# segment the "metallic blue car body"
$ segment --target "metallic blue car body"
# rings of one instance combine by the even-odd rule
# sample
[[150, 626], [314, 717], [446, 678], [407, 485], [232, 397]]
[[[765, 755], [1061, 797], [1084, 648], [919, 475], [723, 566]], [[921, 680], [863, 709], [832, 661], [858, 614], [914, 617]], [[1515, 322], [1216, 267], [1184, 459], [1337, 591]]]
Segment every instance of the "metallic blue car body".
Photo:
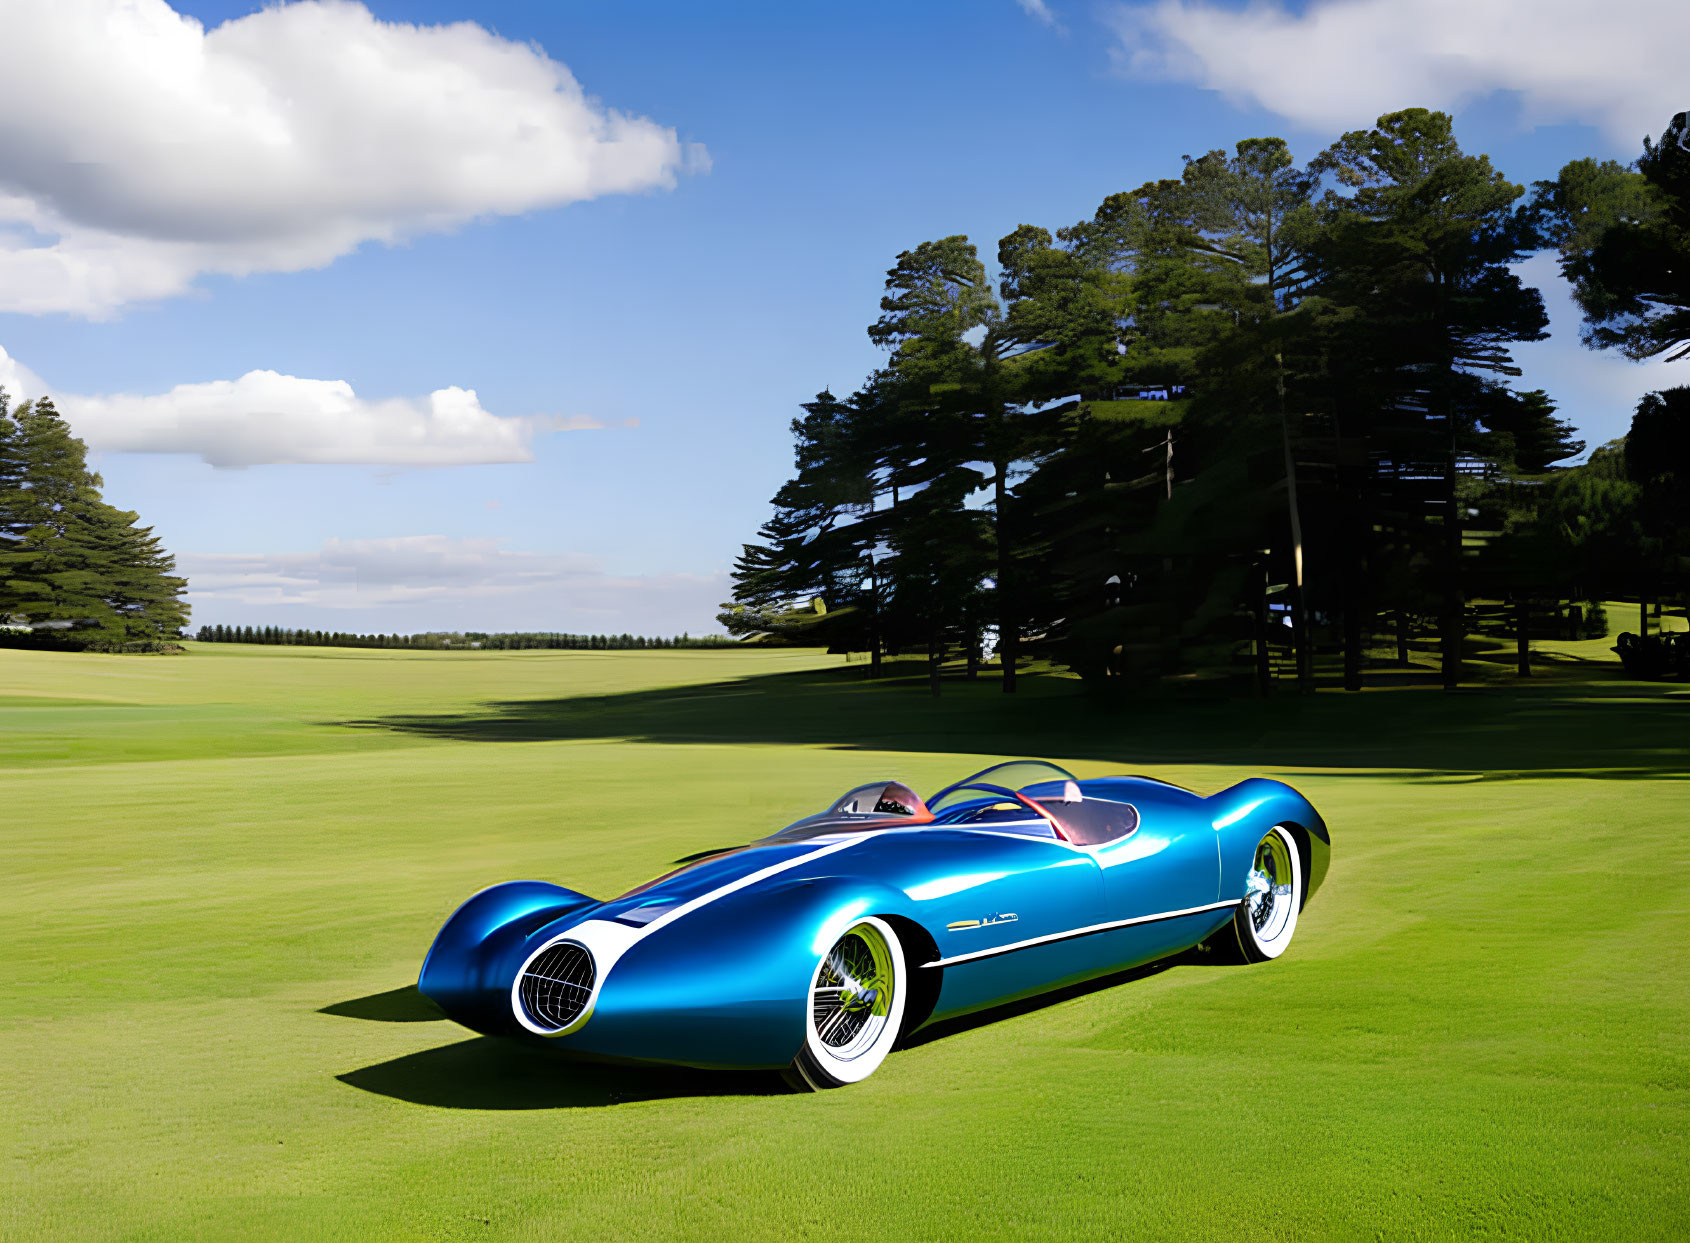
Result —
[[[419, 988], [455, 1020], [479, 1032], [540, 1040], [575, 1055], [711, 1067], [776, 1068], [790, 1064], [804, 1039], [808, 990], [817, 962], [844, 928], [868, 914], [896, 927], [914, 981], [904, 1031], [1166, 957], [1198, 944], [1233, 920], [1262, 834], [1274, 826], [1288, 827], [1302, 857], [1305, 903], [1326, 873], [1331, 841], [1324, 820], [1296, 790], [1275, 780], [1252, 779], [1207, 798], [1147, 777], [1111, 777], [1078, 782], [1085, 799], [1132, 805], [1138, 827], [1119, 839], [1093, 847], [974, 825], [873, 823], [870, 827], [791, 840], [772, 839], [703, 860], [605, 903], [545, 882], [515, 881], [478, 892], [452, 915], [435, 940], [420, 973]], [[585, 945], [596, 966], [592, 999], [581, 1018], [557, 1032], [536, 1027], [516, 995], [519, 974], [540, 951], [562, 940]]]

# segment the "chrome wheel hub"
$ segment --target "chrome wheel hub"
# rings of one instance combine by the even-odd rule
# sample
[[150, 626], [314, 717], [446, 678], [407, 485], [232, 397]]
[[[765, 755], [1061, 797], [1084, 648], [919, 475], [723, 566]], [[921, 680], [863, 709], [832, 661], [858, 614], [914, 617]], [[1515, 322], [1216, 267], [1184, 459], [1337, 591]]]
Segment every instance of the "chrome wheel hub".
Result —
[[849, 1058], [873, 1043], [887, 1019], [895, 983], [891, 951], [874, 927], [860, 924], [841, 937], [829, 952], [820, 969], [812, 996], [812, 1018], [817, 1038], [839, 1056]]
[[1269, 833], [1258, 846], [1251, 870], [1246, 879], [1246, 897], [1252, 925], [1259, 937], [1270, 938], [1284, 925], [1291, 912], [1293, 871], [1289, 852], [1283, 839], [1278, 833]]

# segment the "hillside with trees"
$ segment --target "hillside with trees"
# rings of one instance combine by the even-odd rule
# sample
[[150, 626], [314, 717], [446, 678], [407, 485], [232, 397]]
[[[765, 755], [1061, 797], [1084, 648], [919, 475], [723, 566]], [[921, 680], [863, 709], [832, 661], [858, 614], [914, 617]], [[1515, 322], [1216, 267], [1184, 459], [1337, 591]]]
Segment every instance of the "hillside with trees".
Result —
[[1408, 667], [1412, 648], [1430, 649], [1444, 687], [1463, 682], [1471, 634], [1514, 639], [1527, 674], [1530, 638], [1601, 635], [1603, 599], [1680, 600], [1690, 579], [1688, 388], [1645, 397], [1629, 436], [1569, 466], [1586, 449], [1546, 392], [1520, 389], [1512, 347], [1547, 336], [1543, 300], [1514, 266], [1536, 250], [1554, 246], [1587, 318], [1587, 344], [1642, 358], [1690, 351], [1690, 155], [1682, 114], [1632, 167], [1578, 160], [1532, 193], [1459, 144], [1447, 114], [1411, 108], [1348, 134], [1301, 166], [1283, 140], [1262, 137], [1186, 160], [1176, 175], [1107, 197], [1089, 217], [1054, 231], [1023, 223], [999, 241], [994, 272], [963, 235], [928, 241], [896, 257], [870, 336], [888, 360], [849, 397], [820, 392], [794, 423], [796, 471], [773, 499], [774, 513], [735, 564], [734, 597], [720, 617], [729, 631], [868, 654], [871, 674], [885, 655], [925, 655], [935, 693], [947, 661], [974, 677], [994, 645], [1006, 693], [1025, 659], [1054, 661], [1104, 691], [1172, 675], [1231, 675], [1266, 692], [1279, 680], [1310, 689], [1318, 653], [1352, 690], [1380, 662]]
[[9, 645], [107, 651], [159, 650], [178, 637], [189, 616], [181, 597], [187, 582], [174, 574], [175, 561], [137, 514], [111, 506], [101, 498], [102, 479], [87, 468], [85, 444], [72, 434], [47, 397], [12, 406], [8, 395], [0, 389], [0, 641]]

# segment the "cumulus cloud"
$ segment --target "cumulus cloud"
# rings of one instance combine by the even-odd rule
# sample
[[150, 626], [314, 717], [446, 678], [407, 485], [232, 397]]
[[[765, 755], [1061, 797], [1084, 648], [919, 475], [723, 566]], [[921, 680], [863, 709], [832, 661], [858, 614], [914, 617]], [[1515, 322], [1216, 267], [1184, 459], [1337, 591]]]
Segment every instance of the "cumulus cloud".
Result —
[[594, 558], [570, 554], [547, 554], [510, 549], [498, 540], [425, 535], [383, 539], [329, 540], [314, 552], [180, 555], [178, 565], [189, 581], [189, 598], [198, 619], [226, 621], [251, 609], [273, 620], [292, 609], [322, 617], [325, 611], [352, 611], [377, 618], [387, 608], [393, 624], [416, 629], [418, 616], [432, 619], [424, 625], [654, 633], [706, 627], [728, 588], [726, 575], [619, 576], [605, 572]]
[[604, 425], [586, 416], [496, 416], [483, 408], [474, 390], [454, 386], [436, 390], [424, 398], [363, 399], [345, 381], [301, 378], [266, 370], [251, 371], [235, 380], [182, 384], [160, 394], [90, 396], [55, 392], [0, 348], [0, 385], [18, 399], [50, 394], [74, 432], [96, 451], [196, 455], [214, 467], [235, 469], [264, 464], [352, 464], [423, 467], [532, 461], [532, 441], [543, 432], [597, 428]]
[[0, 346], [0, 388], [9, 394], [14, 403], [42, 395], [46, 392], [46, 387], [36, 374], [17, 360], [11, 357], [4, 348]]
[[287, 463], [439, 466], [532, 461], [531, 442], [543, 430], [576, 430], [603, 426], [589, 417], [495, 416], [482, 407], [475, 391], [454, 386], [436, 390], [420, 400], [401, 398], [364, 400], [345, 381], [308, 379], [266, 371], [252, 371], [235, 380], [180, 385], [158, 395], [62, 396], [55, 401], [75, 432], [94, 449], [115, 452], [192, 454], [221, 469]]
[[368, 241], [390, 242], [459, 225], [478, 216], [526, 212], [604, 195], [670, 187], [678, 172], [708, 167], [708, 155], [666, 126], [608, 108], [585, 93], [567, 69], [536, 46], [505, 40], [471, 22], [429, 27], [377, 20], [362, 4], [333, 0], [275, 5], [208, 30], [161, 0], [57, 0], [0, 4], [0, 310], [101, 315], [127, 303], [182, 294], [200, 274], [292, 271], [325, 265]]
[[1517, 93], [1525, 121], [1532, 124], [1579, 122], [1599, 127], [1628, 154], [1690, 104], [1683, 49], [1690, 44], [1690, 7], [1681, 0], [1483, 0], [1317, 0], [1298, 13], [1273, 0], [1239, 9], [1203, 0], [1160, 0], [1111, 9], [1107, 18], [1120, 39], [1113, 53], [1123, 70], [1193, 83], [1320, 130], [1361, 128], [1382, 113], [1415, 105], [1449, 110], [1498, 90]]

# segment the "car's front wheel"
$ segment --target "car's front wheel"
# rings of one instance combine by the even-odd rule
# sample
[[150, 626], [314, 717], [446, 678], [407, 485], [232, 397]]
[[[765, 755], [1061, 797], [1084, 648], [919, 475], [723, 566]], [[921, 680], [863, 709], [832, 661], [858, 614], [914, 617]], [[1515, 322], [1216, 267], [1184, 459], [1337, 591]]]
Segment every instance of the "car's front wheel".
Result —
[[1260, 962], [1279, 957], [1291, 943], [1304, 897], [1304, 880], [1301, 855], [1286, 826], [1275, 826], [1264, 835], [1258, 844], [1246, 882], [1246, 896], [1234, 918], [1233, 929], [1241, 955], [1246, 962]]
[[812, 974], [808, 993], [804, 1043], [787, 1074], [793, 1085], [819, 1090], [861, 1081], [879, 1067], [899, 1036], [908, 991], [902, 947], [894, 928], [880, 918], [864, 917], [844, 932], [820, 960]]

